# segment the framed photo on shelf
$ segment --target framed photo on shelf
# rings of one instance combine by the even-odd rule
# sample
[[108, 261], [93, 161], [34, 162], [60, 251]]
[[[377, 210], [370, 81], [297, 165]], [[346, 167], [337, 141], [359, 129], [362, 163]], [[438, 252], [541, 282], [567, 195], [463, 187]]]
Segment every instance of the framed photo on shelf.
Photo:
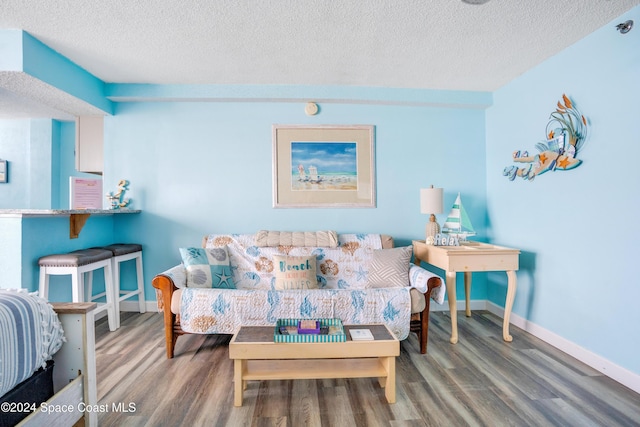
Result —
[[375, 208], [374, 131], [373, 125], [273, 125], [273, 207], [281, 208]]
[[0, 160], [0, 183], [7, 183], [8, 181], [8, 162], [5, 160]]

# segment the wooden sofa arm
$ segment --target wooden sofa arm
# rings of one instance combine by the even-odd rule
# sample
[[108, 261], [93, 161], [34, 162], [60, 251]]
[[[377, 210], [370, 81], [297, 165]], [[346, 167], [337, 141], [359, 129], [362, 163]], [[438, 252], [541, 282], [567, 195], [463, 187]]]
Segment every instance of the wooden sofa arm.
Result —
[[154, 276], [152, 283], [153, 287], [158, 290], [159, 308], [163, 311], [166, 346], [167, 358], [173, 358], [175, 344], [178, 337], [182, 332], [179, 326], [176, 322], [176, 315], [171, 312], [171, 304], [173, 293], [178, 289], [175, 285], [171, 277], [161, 274]]
[[425, 308], [420, 314], [418, 320], [411, 320], [410, 330], [417, 333], [419, 337], [421, 354], [425, 354], [427, 349], [428, 335], [430, 311], [430, 306], [431, 294], [434, 289], [442, 285], [442, 280], [438, 277], [431, 277], [427, 282], [427, 290], [424, 294], [425, 300]]
[[438, 277], [432, 277], [428, 279], [427, 284], [427, 291], [425, 294], [425, 298], [427, 298], [427, 303], [431, 296], [432, 290], [441, 286], [442, 286], [442, 280]]

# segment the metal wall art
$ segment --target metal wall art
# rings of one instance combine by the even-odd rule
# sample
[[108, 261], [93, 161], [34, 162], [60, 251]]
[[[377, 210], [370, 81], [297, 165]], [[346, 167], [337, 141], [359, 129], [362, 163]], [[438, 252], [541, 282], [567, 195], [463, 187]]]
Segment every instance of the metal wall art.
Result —
[[576, 157], [584, 144], [587, 134], [587, 119], [574, 107], [573, 102], [563, 93], [562, 100], [557, 103], [557, 108], [551, 115], [546, 127], [546, 140], [535, 145], [539, 153], [531, 155], [526, 151], [514, 151], [513, 156], [513, 162], [524, 164], [524, 166], [511, 165], [504, 168], [503, 175], [507, 177], [512, 181], [518, 176], [526, 180], [532, 180], [537, 176], [549, 171], [562, 171], [574, 169], [583, 162]]

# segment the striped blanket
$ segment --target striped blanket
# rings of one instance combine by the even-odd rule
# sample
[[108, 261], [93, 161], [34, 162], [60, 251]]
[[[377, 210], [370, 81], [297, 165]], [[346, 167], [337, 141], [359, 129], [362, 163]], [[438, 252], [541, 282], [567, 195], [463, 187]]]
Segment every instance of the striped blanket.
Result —
[[64, 340], [63, 331], [57, 316], [50, 305], [43, 299], [26, 291], [6, 290], [0, 290], [0, 397], [17, 385], [27, 379], [41, 367], [45, 366], [47, 361], [60, 349]]

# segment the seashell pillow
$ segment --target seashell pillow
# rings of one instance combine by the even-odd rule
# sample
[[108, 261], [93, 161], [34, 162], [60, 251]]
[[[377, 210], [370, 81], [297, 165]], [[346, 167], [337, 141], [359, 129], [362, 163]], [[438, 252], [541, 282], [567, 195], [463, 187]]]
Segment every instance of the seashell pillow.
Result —
[[195, 288], [217, 288], [234, 289], [236, 288], [233, 280], [233, 276], [230, 265], [228, 251], [226, 246], [206, 249], [200, 248], [179, 248], [183, 263], [187, 272], [187, 282], [185, 286]]

